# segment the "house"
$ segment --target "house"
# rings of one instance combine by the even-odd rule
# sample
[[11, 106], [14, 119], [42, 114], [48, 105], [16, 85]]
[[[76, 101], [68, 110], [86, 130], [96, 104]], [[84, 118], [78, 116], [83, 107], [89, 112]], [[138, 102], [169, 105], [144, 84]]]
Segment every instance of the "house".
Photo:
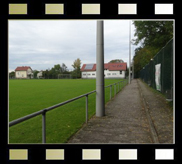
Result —
[[[104, 77], [107, 78], [125, 78], [125, 73], [127, 69], [127, 63], [123, 62], [124, 63], [108, 63], [104, 64]], [[96, 78], [96, 64], [83, 64], [83, 65], [81, 69], [81, 73], [82, 71], [81, 76], [83, 78]]]
[[43, 74], [43, 71], [39, 71], [41, 72], [37, 73], [37, 77], [38, 79], [42, 78]]
[[32, 70], [30, 66], [20, 66], [16, 68], [15, 71], [15, 78], [20, 79], [29, 79], [33, 78], [33, 74]]

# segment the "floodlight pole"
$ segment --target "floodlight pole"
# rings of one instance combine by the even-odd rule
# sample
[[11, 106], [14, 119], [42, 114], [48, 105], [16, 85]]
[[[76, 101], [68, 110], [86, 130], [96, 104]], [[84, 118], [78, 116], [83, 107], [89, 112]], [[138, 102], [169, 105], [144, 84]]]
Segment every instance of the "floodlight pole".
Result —
[[134, 79], [134, 57], [133, 55], [133, 59], [132, 70], [132, 79]]
[[129, 84], [131, 83], [131, 71], [130, 70], [131, 70], [130, 66], [131, 68], [131, 21], [129, 21]]
[[97, 117], [101, 117], [105, 115], [105, 101], [104, 84], [104, 32], [103, 27], [104, 29], [104, 25], [103, 21], [97, 21], [97, 31], [96, 48], [97, 49], [96, 56], [97, 54], [96, 61], [96, 115]]

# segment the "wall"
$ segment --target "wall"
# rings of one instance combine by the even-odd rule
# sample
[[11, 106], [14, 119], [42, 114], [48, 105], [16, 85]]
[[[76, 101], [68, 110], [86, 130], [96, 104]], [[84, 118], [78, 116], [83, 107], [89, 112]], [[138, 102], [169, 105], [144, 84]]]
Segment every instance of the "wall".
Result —
[[105, 78], [125, 78], [125, 71], [121, 71], [121, 74], [120, 71], [114, 71], [104, 70]]
[[86, 72], [82, 72], [82, 73], [81, 77], [84, 78], [96, 78], [96, 72], [94, 71], [90, 71]]
[[41, 72], [37, 73], [37, 78], [41, 78], [42, 77], [42, 73], [44, 72], [40, 71]]
[[27, 78], [27, 74], [26, 71], [16, 71], [15, 74], [16, 72], [15, 77], [18, 78]]
[[31, 74], [32, 72], [32, 71], [29, 67], [27, 70], [27, 74]]
[[[104, 70], [105, 78], [125, 78], [125, 71], [122, 71], [120, 74], [120, 71], [114, 71]], [[87, 72], [82, 72], [82, 78], [96, 78], [96, 71], [89, 71]]]

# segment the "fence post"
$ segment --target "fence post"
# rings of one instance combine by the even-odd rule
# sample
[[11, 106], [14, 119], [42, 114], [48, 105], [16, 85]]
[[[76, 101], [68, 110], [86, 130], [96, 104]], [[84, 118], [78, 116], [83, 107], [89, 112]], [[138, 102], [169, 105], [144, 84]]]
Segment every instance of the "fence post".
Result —
[[165, 56], [164, 51], [164, 46], [161, 51], [162, 51], [162, 57], [161, 68], [162, 66], [161, 71], [161, 91], [164, 95], [165, 94], [164, 87], [164, 68], [165, 70], [164, 64], [165, 66], [164, 59], [164, 54]]
[[45, 110], [42, 114], [42, 143], [46, 143], [46, 112]]
[[86, 95], [86, 125], [88, 122], [88, 95]]
[[110, 101], [112, 97], [112, 85], [110, 85]]
[[174, 60], [173, 49], [173, 42], [172, 42], [171, 55], [171, 62], [172, 60], [171, 65], [171, 98], [173, 101], [173, 64]]

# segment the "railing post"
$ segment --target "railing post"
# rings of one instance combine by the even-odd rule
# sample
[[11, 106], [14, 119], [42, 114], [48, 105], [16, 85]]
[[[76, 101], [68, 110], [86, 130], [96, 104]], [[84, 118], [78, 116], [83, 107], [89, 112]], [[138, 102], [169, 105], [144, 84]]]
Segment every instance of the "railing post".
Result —
[[46, 112], [45, 110], [42, 114], [42, 143], [46, 143]]
[[88, 95], [86, 95], [86, 123], [88, 123]]
[[115, 88], [115, 96], [116, 94], [116, 82], [114, 86]]
[[112, 97], [112, 85], [110, 85], [110, 101]]
[[116, 94], [118, 89], [117, 88], [117, 82], [116, 85]]
[[118, 83], [118, 94], [119, 92], [119, 81]]

